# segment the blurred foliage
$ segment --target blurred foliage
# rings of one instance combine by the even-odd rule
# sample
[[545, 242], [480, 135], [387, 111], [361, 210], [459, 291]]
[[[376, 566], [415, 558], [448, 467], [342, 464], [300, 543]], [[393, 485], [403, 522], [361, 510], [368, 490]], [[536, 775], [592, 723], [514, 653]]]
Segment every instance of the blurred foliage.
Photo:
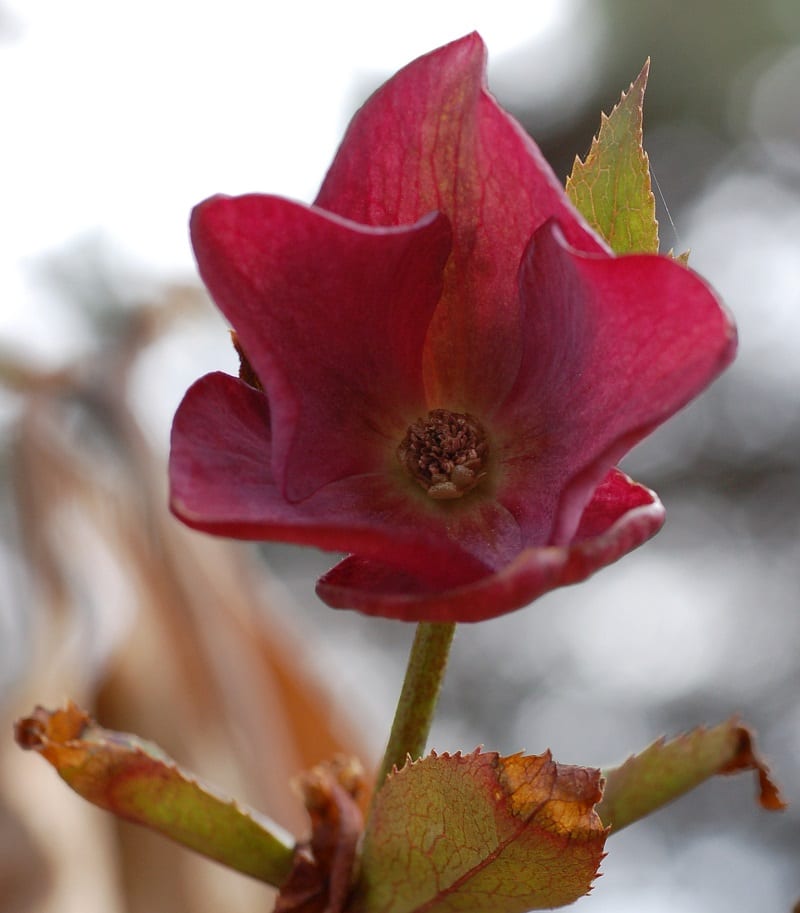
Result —
[[[138, 425], [127, 399], [128, 374], [144, 348], [175, 322], [197, 311], [202, 299], [194, 289], [166, 289], [157, 302], [125, 307], [109, 295], [105, 312], [97, 307], [97, 289], [109, 286], [92, 280], [84, 290], [103, 345], [85, 358], [45, 374], [6, 352], [0, 374], [21, 400], [20, 417], [6, 441], [5, 464], [13, 482], [14, 504], [2, 534], [21, 562], [11, 603], [25, 606], [27, 636], [18, 637], [16, 675], [0, 704], [7, 727], [20, 705], [72, 697], [84, 701], [110, 726], [152, 737], [202, 775], [247, 798], [300, 835], [306, 826], [302, 805], [286, 787], [294, 775], [345, 748], [356, 751], [362, 740], [343, 714], [336, 711], [306, 657], [307, 643], [283, 620], [280, 596], [261, 567], [234, 545], [189, 533], [169, 516], [166, 505], [166, 472]], [[14, 845], [17, 864], [0, 867], [0, 909], [58, 911], [70, 906], [155, 913], [183, 910], [251, 910], [264, 903], [263, 890], [220, 868], [201, 864], [193, 856], [125, 823], [100, 820], [57, 791], [37, 767], [23, 764], [8, 742], [0, 743], [0, 792], [9, 804], [0, 808], [0, 845]], [[87, 277], [94, 277], [90, 262], [82, 264]], [[86, 857], [99, 852], [99, 863]]]

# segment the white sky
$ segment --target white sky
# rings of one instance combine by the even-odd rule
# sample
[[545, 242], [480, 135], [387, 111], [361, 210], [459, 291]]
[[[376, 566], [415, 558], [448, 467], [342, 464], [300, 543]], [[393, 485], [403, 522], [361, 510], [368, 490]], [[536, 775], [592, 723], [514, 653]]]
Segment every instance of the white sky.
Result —
[[530, 48], [530, 71], [521, 90], [536, 98], [571, 65], [563, 53], [553, 61], [559, 31], [568, 30], [575, 4], [557, 0], [454, 2], [407, 0], [401, 5], [345, 0], [333, 3], [154, 0], [122, 3], [106, 0], [13, 0], [6, 3], [14, 28], [0, 49], [0, 117], [3, 133], [0, 174], [0, 340], [26, 340], [44, 354], [57, 355], [61, 342], [34, 270], [37, 259], [81, 237], [101, 235], [134, 264], [156, 275], [192, 275], [193, 267], [186, 235], [187, 216], [193, 204], [213, 193], [261, 190], [307, 200], [313, 197], [363, 88], [424, 52], [477, 28], [486, 40], [494, 61], [513, 49]]

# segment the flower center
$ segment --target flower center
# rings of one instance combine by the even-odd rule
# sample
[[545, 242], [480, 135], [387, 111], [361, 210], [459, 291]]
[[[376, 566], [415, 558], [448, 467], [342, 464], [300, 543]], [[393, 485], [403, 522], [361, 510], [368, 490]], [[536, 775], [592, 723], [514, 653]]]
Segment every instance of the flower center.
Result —
[[453, 412], [437, 408], [410, 426], [397, 451], [398, 459], [415, 481], [423, 487], [432, 499], [447, 500], [459, 498], [476, 486], [485, 475], [489, 451], [486, 433], [478, 420], [470, 414]]

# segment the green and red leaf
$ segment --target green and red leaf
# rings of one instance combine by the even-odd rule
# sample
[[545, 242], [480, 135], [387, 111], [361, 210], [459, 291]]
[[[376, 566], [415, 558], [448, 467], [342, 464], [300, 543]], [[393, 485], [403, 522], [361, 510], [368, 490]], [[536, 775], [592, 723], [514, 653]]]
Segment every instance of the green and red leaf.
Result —
[[652, 192], [648, 157], [643, 148], [643, 101], [649, 70], [649, 59], [639, 75], [609, 115], [601, 114], [601, 127], [584, 162], [576, 157], [572, 172], [566, 182], [566, 191], [573, 204], [616, 253], [658, 253], [658, 224], [655, 214], [655, 200]]
[[16, 740], [22, 748], [36, 751], [52, 764], [68, 785], [88, 801], [122, 818], [148, 827], [195, 851], [248, 875], [274, 885], [281, 885], [289, 874], [292, 864], [291, 838], [266, 817], [218, 794], [181, 769], [156, 746], [130, 735], [102, 729], [71, 701], [66, 707], [52, 712], [38, 706], [31, 716], [18, 721], [15, 727]]
[[759, 803], [767, 810], [782, 810], [785, 806], [778, 788], [769, 775], [769, 768], [756, 752], [752, 731], [734, 719], [710, 728], [700, 727], [668, 741], [661, 738], [637, 755], [632, 756], [619, 767], [603, 771], [606, 779], [602, 801], [597, 808], [602, 821], [615, 832], [654, 811], [715, 775], [751, 770], [756, 772], [759, 786]]
[[467, 755], [432, 755], [404, 767], [390, 776], [376, 797], [364, 842], [360, 876], [349, 910], [353, 913], [445, 913], [468, 910], [472, 913], [516, 913], [565, 905], [588, 893], [597, 872], [607, 832], [593, 808], [601, 797], [599, 770], [555, 764], [548, 752], [540, 756], [514, 755], [506, 758], [478, 751]]

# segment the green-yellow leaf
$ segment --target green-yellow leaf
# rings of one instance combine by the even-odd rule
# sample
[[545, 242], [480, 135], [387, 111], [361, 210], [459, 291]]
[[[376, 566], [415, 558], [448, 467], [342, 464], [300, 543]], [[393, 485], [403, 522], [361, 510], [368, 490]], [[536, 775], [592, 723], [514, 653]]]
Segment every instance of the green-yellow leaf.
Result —
[[30, 717], [18, 721], [15, 728], [17, 741], [22, 748], [36, 750], [51, 763], [63, 779], [86, 800], [125, 819], [151, 828], [185, 846], [246, 874], [277, 886], [285, 880], [292, 866], [293, 852], [290, 839], [279, 827], [264, 816], [223, 797], [182, 770], [157, 747], [127, 734], [102, 729], [74, 704], [69, 703], [65, 708], [51, 712], [39, 707]]
[[606, 782], [602, 802], [596, 808], [603, 822], [615, 832], [692, 789], [711, 776], [749, 770], [757, 772], [759, 784], [759, 800], [762, 806], [770, 810], [779, 810], [785, 807], [777, 787], [770, 778], [768, 768], [756, 753], [751, 732], [736, 720], [731, 720], [712, 728], [698, 728], [669, 741], [662, 738], [637, 755], [632, 756], [619, 767], [605, 771]]
[[609, 115], [601, 114], [601, 125], [584, 163], [577, 156], [571, 173], [567, 180], [566, 191], [573, 204], [616, 253], [657, 253], [659, 248], [658, 225], [655, 214], [655, 201], [651, 187], [648, 157], [642, 146], [642, 123], [644, 95], [649, 71], [649, 59], [627, 93], [622, 94], [620, 101]]
[[501, 757], [497, 754], [477, 752], [467, 755], [432, 755], [406, 766], [389, 777], [377, 795], [364, 840], [361, 871], [348, 913], [456, 913], [511, 913], [556, 907], [570, 903], [588, 892], [602, 858], [606, 831], [593, 808], [600, 797], [600, 774], [597, 770], [555, 764], [550, 755]]

